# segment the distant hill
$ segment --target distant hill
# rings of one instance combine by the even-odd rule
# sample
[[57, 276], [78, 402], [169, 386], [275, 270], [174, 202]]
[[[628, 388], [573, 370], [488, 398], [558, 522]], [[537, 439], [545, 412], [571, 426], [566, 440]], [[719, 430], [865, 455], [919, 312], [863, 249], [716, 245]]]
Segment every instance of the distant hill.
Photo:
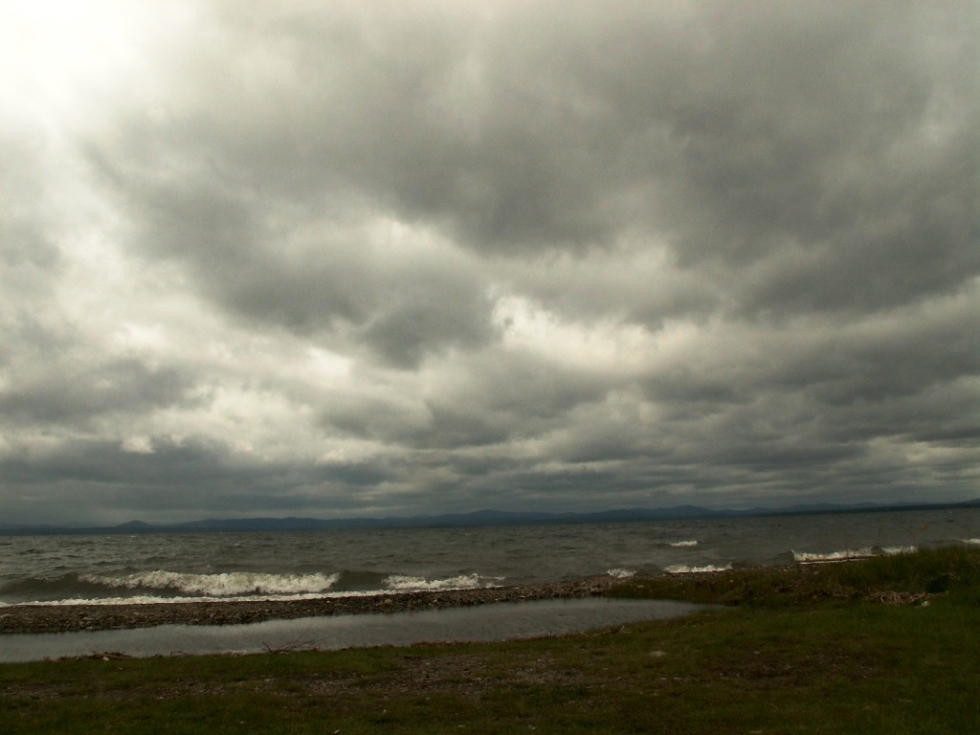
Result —
[[116, 530], [122, 532], [133, 532], [150, 531], [155, 530], [156, 527], [151, 524], [136, 520], [135, 520], [112, 527]]
[[341, 530], [379, 528], [413, 528], [466, 527], [612, 522], [626, 522], [736, 516], [732, 511], [717, 511], [691, 506], [660, 509], [625, 509], [587, 513], [516, 512], [483, 510], [460, 514], [420, 515], [407, 517], [357, 518], [338, 519], [286, 518], [208, 519], [193, 522], [154, 527], [153, 530], [186, 531], [264, 531]]
[[486, 509], [462, 514], [417, 515], [408, 517], [322, 519], [289, 517], [279, 518], [206, 519], [176, 524], [152, 524], [137, 520], [109, 527], [78, 527], [32, 526], [0, 523], [0, 534], [80, 534], [87, 533], [112, 534], [231, 532], [257, 532], [415, 528], [470, 527], [689, 520], [709, 518], [726, 518], [887, 511], [932, 510], [951, 508], [980, 508], [980, 498], [965, 502], [936, 504], [925, 503], [881, 505], [871, 503], [849, 504], [808, 504], [777, 508], [758, 507], [740, 510], [718, 510], [689, 505], [652, 509], [637, 508], [590, 512], [511, 512]]

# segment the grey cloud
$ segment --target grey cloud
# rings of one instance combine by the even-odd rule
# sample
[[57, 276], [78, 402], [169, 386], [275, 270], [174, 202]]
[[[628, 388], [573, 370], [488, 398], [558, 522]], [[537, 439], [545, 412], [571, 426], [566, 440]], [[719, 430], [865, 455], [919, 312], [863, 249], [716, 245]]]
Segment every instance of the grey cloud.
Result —
[[3, 261], [6, 281], [18, 271], [33, 269], [42, 273], [46, 273], [55, 268], [60, 260], [60, 252], [48, 233], [44, 232], [36, 218], [5, 220], [2, 229], [2, 245], [0, 245], [0, 257]]
[[933, 385], [913, 395], [891, 395], [875, 402], [858, 401], [815, 415], [814, 436], [818, 439], [835, 442], [860, 442], [874, 440], [909, 440], [931, 443], [937, 446], [957, 445], [964, 436], [970, 436], [980, 424], [980, 397], [971, 377]]
[[[751, 289], [751, 271], [731, 285], [742, 310], [874, 309], [954, 288], [980, 269], [976, 246], [978, 139], [977, 21], [966, 2], [935, 8], [887, 3], [809, 9], [773, 4], [746, 9], [737, 3], [695, 7], [677, 18], [642, 4], [620, 3], [614, 12], [576, 5], [563, 14], [508, 5], [486, 21], [469, 7], [437, 17], [421, 11], [387, 17], [371, 5], [352, 14], [280, 16], [266, 51], [280, 55], [288, 73], [274, 79], [232, 78], [230, 87], [214, 87], [219, 59], [204, 57], [192, 121], [150, 124], [138, 134], [163, 162], [204, 152], [230, 180], [215, 185], [236, 191], [267, 192], [299, 202], [362, 201], [403, 218], [447, 227], [463, 246], [515, 256], [551, 248], [610, 248], [626, 226], [667, 237], [683, 268], [697, 268], [718, 258], [737, 274], [788, 248], [799, 249]], [[193, 208], [165, 215], [170, 228], [183, 222], [208, 235], [207, 252], [235, 257], [240, 231], [209, 228], [228, 203], [206, 197], [204, 222]], [[247, 203], [225, 212], [239, 223], [248, 222]]]
[[375, 486], [383, 483], [394, 476], [392, 472], [377, 463], [348, 463], [344, 464], [323, 465], [318, 467], [316, 474], [320, 480], [355, 487]]
[[470, 274], [429, 267], [425, 269], [406, 269], [391, 275], [390, 293], [377, 295], [377, 299], [384, 302], [384, 311], [367, 323], [361, 333], [366, 343], [393, 365], [406, 368], [417, 366], [427, 352], [436, 352], [444, 346], [475, 348], [489, 341], [496, 334], [490, 320], [491, 302], [481, 282]]
[[[385, 481], [384, 469], [350, 464], [311, 466], [270, 463], [260, 465], [240, 459], [227, 447], [212, 441], [189, 441], [179, 444], [158, 438], [151, 453], [124, 452], [117, 442], [74, 441], [63, 444], [56, 452], [39, 455], [24, 455], [0, 460], [8, 498], [7, 517], [19, 517], [26, 509], [42, 507], [45, 516], [62, 521], [103, 522], [108, 508], [119, 521], [148, 513], [177, 520], [208, 513], [225, 514], [276, 512], [295, 508], [307, 512], [342, 511], [357, 504], [361, 489]], [[56, 488], [39, 495], [37, 487]], [[72, 507], [72, 517], [65, 516], [64, 507]]]
[[602, 397], [615, 384], [608, 377], [592, 374], [579, 368], [562, 364], [559, 359], [533, 355], [516, 350], [506, 355], [477, 355], [461, 366], [470, 379], [462, 383], [460, 394], [452, 397], [455, 401], [475, 406], [483, 406], [490, 411], [508, 413], [521, 419], [529, 431], [536, 421], [546, 425], [559, 421], [578, 405], [591, 402]]
[[[323, 409], [321, 424], [361, 437], [376, 439], [402, 447], [423, 450], [478, 447], [496, 444], [507, 445], [546, 434], [562, 424], [577, 407], [599, 400], [611, 387], [602, 376], [586, 374], [553, 361], [521, 353], [503, 354], [491, 347], [482, 351], [459, 357], [452, 365], [452, 370], [436, 395], [419, 399], [413, 411], [406, 410], [394, 402], [379, 401], [375, 399], [334, 401]], [[452, 463], [451, 456], [443, 460]]]
[[[688, 360], [659, 368], [641, 380], [645, 397], [672, 408], [676, 415], [723, 412], [773, 394], [807, 401], [814, 412], [832, 413], [855, 403], [868, 405], [918, 396], [937, 387], [980, 374], [980, 338], [973, 326], [979, 318], [976, 286], [923, 306], [914, 304], [884, 315], [876, 314], [859, 321], [823, 321], [808, 317], [801, 320], [775, 319], [765, 325], [750, 325], [743, 321], [731, 323], [732, 336], [720, 332], [712, 355], [692, 355]], [[951, 417], [959, 411], [948, 405]]]
[[4, 339], [0, 349], [0, 364], [9, 365], [15, 360], [34, 361], [44, 364], [57, 359], [62, 352], [70, 349], [77, 344], [78, 338], [75, 330], [68, 325], [54, 324], [22, 307], [14, 308], [12, 314], [0, 314], [0, 322]]
[[503, 443], [509, 440], [515, 427], [508, 418], [488, 412], [483, 406], [453, 405], [428, 405], [429, 421], [405, 438], [417, 447], [436, 448], [454, 448], [469, 447]]
[[348, 333], [388, 364], [403, 368], [415, 368], [425, 356], [453, 346], [471, 348], [484, 343], [495, 334], [490, 321], [491, 304], [482, 278], [463, 257], [409, 256], [380, 248], [370, 227], [380, 214], [363, 210], [353, 218], [346, 213], [333, 220], [329, 214], [239, 189], [242, 183], [224, 180], [218, 172], [205, 171], [177, 181], [156, 182], [137, 171], [127, 170], [103, 150], [92, 150], [92, 160], [124, 193], [136, 221], [133, 232], [134, 246], [148, 258], [178, 259], [189, 264], [202, 292], [243, 317], [309, 335], [325, 332]]
[[969, 290], [957, 300], [938, 304], [925, 316], [873, 321], [863, 329], [841, 329], [832, 335], [811, 339], [800, 352], [775, 363], [767, 375], [774, 385], [809, 391], [821, 401], [830, 404], [846, 404], [855, 401], [875, 402], [895, 396], [917, 395], [933, 386], [980, 373], [980, 337], [972, 326], [979, 316]]
[[[64, 261], [56, 240], [63, 230], [63, 225], [46, 204], [42, 173], [43, 164], [41, 136], [7, 135], [0, 129], [0, 170], [2, 174], [2, 208], [0, 212], [0, 285], [10, 304], [13, 299], [30, 300], [42, 295], [50, 295], [53, 278]], [[9, 306], [6, 314], [0, 314], [0, 320], [9, 318]]]
[[152, 370], [135, 360], [120, 360], [85, 371], [58, 369], [43, 373], [33, 379], [26, 379], [0, 394], [0, 421], [9, 425], [52, 424], [66, 425], [85, 421], [98, 416], [120, 413], [136, 414], [154, 407], [167, 406], [184, 401], [193, 383], [190, 376], [174, 368]]
[[15, 482], [48, 481], [75, 481], [79, 483], [100, 483], [113, 486], [134, 483], [142, 485], [168, 484], [176, 489], [181, 488], [185, 491], [196, 486], [202, 477], [216, 476], [215, 468], [228, 464], [228, 452], [215, 444], [190, 443], [180, 446], [164, 441], [157, 441], [153, 453], [135, 453], [123, 451], [118, 442], [90, 441], [69, 441], [52, 453], [31, 455], [4, 461], [5, 475]]
[[[972, 3], [646, 3], [618, 0], [612, 3], [352, 3], [325, 11], [319, 4], [208, 4], [209, 43], [191, 37], [169, 71], [179, 78], [106, 115], [106, 123], [62, 134], [78, 144], [93, 182], [45, 147], [45, 134], [3, 133], [0, 161], [14, 176], [14, 207], [0, 220], [0, 462], [14, 489], [73, 485], [108, 506], [167, 508], [163, 487], [174, 486], [171, 508], [245, 511], [265, 509], [418, 509], [737, 502], [783, 495], [867, 499], [975, 493], [980, 243], [980, 20]], [[66, 194], [90, 185], [108, 223], [100, 233], [125, 267], [164, 284], [133, 320], [167, 335], [135, 359], [101, 333], [128, 315], [125, 287], [95, 323], [80, 305], [99, 300], [73, 268], [87, 254]], [[282, 422], [289, 451], [253, 445], [268, 440], [249, 410]], [[36, 427], [60, 429], [61, 445], [18, 453]], [[336, 370], [305, 374], [313, 347], [337, 356]], [[527, 307], [529, 326], [506, 321], [509, 300]], [[147, 454], [123, 452], [130, 431]], [[240, 425], [243, 437], [207, 437]]]

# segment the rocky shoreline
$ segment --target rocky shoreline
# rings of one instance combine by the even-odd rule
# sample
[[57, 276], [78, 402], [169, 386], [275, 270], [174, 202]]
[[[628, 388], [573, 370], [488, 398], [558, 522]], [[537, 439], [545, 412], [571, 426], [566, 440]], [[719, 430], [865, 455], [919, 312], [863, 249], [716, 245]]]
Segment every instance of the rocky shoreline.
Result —
[[141, 628], [172, 624], [183, 625], [233, 625], [275, 620], [338, 615], [387, 613], [566, 598], [578, 598], [602, 595], [621, 580], [609, 577], [598, 577], [592, 579], [513, 587], [414, 592], [282, 601], [219, 601], [161, 604], [22, 606], [0, 608], [0, 634], [30, 634]]

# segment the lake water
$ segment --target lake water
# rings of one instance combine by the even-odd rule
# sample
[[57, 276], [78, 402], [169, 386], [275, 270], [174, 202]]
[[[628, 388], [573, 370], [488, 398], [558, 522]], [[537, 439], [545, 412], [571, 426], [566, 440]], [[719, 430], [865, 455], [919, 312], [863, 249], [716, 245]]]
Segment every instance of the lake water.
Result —
[[388, 614], [349, 615], [269, 621], [244, 625], [214, 626], [167, 625], [143, 629], [7, 635], [0, 637], [0, 662], [31, 661], [109, 651], [136, 657], [230, 653], [243, 654], [277, 650], [331, 650], [388, 645], [404, 646], [427, 642], [481, 642], [554, 636], [690, 614], [705, 607], [684, 602], [589, 598], [511, 603]]
[[980, 509], [923, 510], [686, 521], [504, 527], [250, 533], [103, 535], [0, 536], [0, 607], [12, 605], [250, 599], [286, 599], [385, 592], [482, 587], [661, 572], [681, 574], [697, 570], [787, 564], [854, 555], [899, 553], [910, 548], [980, 543]]

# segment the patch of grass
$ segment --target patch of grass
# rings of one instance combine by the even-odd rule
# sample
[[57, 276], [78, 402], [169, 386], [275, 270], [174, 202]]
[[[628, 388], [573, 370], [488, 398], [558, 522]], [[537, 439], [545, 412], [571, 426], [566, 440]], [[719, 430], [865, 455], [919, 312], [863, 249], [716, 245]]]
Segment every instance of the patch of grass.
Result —
[[[980, 733], [980, 607], [974, 599], [978, 554], [946, 551], [795, 571], [746, 572], [714, 580], [687, 580], [689, 592], [740, 603], [731, 609], [715, 609], [693, 616], [559, 638], [489, 644], [444, 645], [240, 656], [48, 662], [0, 665], [0, 730], [6, 735], [41, 732], [306, 733], [742, 733], [894, 733]], [[882, 591], [924, 593], [937, 579], [944, 588], [929, 606], [871, 604], [869, 595]], [[817, 594], [819, 581], [832, 587], [827, 596]], [[622, 589], [644, 593], [638, 582]], [[741, 597], [732, 597], [732, 587], [748, 591]]]

